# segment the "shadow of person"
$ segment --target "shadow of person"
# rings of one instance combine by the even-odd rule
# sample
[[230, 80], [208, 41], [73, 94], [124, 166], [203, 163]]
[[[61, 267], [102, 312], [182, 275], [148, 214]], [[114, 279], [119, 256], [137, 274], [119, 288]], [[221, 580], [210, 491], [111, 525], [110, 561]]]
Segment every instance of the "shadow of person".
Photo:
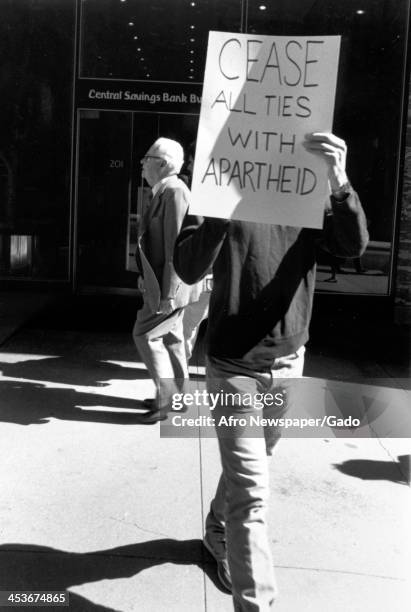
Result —
[[126, 380], [149, 379], [147, 370], [134, 368], [92, 359], [81, 360], [63, 356], [58, 357], [48, 357], [40, 359], [27, 359], [13, 363], [0, 361], [0, 370], [5, 377], [52, 382], [67, 384], [89, 386], [107, 386], [110, 380]]
[[[74, 553], [36, 545], [11, 543], [0, 545], [0, 575], [2, 579], [2, 589], [9, 591], [15, 590], [44, 591], [65, 591], [71, 587], [104, 580], [110, 580], [131, 577], [146, 569], [167, 563], [182, 565], [195, 565], [204, 571], [217, 588], [224, 592], [218, 581], [215, 569], [215, 563], [209, 561], [210, 557], [199, 539], [181, 541], [170, 539], [160, 539], [87, 553]], [[76, 594], [70, 593], [70, 610], [112, 610], [109, 608], [101, 607]]]
[[354, 460], [348, 460], [339, 464], [333, 464], [333, 467], [342, 473], [346, 475], [367, 480], [387, 480], [395, 483], [404, 484], [408, 484], [407, 478], [402, 469], [400, 462], [358, 459]]
[[83, 392], [68, 388], [51, 388], [41, 384], [21, 381], [8, 381], [0, 381], [0, 421], [22, 425], [39, 424], [45, 424], [52, 418], [65, 420], [126, 425], [139, 424], [141, 414], [140, 410], [146, 411], [146, 407], [138, 400], [87, 392]]

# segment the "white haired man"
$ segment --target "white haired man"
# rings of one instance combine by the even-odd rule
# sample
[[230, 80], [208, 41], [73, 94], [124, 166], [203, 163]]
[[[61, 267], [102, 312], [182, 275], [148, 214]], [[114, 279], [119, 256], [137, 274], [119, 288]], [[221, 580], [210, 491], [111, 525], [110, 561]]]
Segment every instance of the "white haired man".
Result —
[[144, 362], [156, 387], [156, 397], [152, 400], [145, 400], [150, 412], [145, 418], [145, 422], [156, 422], [165, 416], [169, 406], [171, 394], [176, 388], [181, 391], [188, 376], [188, 370], [183, 329], [184, 307], [198, 299], [201, 292], [201, 284], [190, 286], [184, 283], [176, 274], [173, 263], [174, 244], [189, 205], [190, 192], [187, 186], [177, 177], [184, 160], [184, 153], [180, 143], [166, 138], [159, 138], [153, 144], [142, 159], [142, 175], [152, 189], [153, 198], [141, 221], [136, 256], [138, 271], [138, 287], [142, 293], [144, 301], [142, 309], [138, 311], [133, 333], [133, 338], [141, 358]]

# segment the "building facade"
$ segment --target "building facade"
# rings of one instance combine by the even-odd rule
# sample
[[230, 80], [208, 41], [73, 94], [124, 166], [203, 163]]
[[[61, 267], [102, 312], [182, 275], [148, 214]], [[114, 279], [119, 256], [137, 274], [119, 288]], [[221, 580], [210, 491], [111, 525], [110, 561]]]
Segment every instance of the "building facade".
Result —
[[319, 293], [351, 295], [353, 300], [372, 299], [390, 303], [397, 321], [409, 322], [411, 299], [410, 226], [411, 175], [411, 126], [408, 120], [408, 41], [410, 0], [150, 0], [3, 0], [0, 6], [0, 54], [2, 62], [0, 89], [2, 102], [0, 156], [0, 277], [5, 287], [63, 287], [75, 292], [134, 293], [136, 286], [133, 257], [138, 221], [147, 200], [147, 188], [141, 182], [140, 160], [150, 143], [160, 135], [177, 139], [184, 145], [188, 162], [194, 154], [209, 30], [267, 35], [342, 35], [333, 131], [349, 143], [348, 173], [361, 198], [369, 223], [370, 245], [361, 260], [337, 262], [325, 257], [319, 261], [317, 288]]

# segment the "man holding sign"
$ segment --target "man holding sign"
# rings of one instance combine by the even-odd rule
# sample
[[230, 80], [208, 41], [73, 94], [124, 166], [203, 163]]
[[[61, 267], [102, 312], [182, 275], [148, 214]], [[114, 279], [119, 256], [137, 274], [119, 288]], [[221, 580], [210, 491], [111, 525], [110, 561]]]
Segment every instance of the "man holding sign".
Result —
[[[205, 134], [208, 163], [202, 153], [194, 171], [205, 190], [197, 203], [193, 197], [195, 211], [207, 217], [187, 216], [176, 242], [174, 257], [175, 270], [186, 283], [197, 283], [212, 266], [214, 282], [210, 302], [207, 336], [207, 389], [222, 399], [213, 412], [215, 420], [223, 471], [206, 522], [205, 545], [217, 561], [220, 580], [233, 594], [235, 609], [239, 611], [265, 611], [271, 609], [277, 593], [266, 527], [266, 514], [269, 490], [267, 458], [279, 436], [277, 432], [269, 429], [243, 432], [240, 428], [223, 426], [222, 421], [233, 423], [235, 418], [255, 414], [255, 409], [241, 398], [262, 394], [278, 400], [262, 409], [281, 416], [289, 406], [293, 378], [301, 377], [314, 293], [316, 252], [319, 245], [338, 257], [358, 257], [364, 250], [368, 239], [365, 218], [357, 195], [350, 185], [346, 172], [346, 144], [330, 132], [316, 131], [295, 138], [295, 146], [304, 151], [306, 161], [294, 175], [294, 187], [284, 181], [282, 194], [280, 169], [277, 182], [269, 183], [261, 176], [270, 170], [261, 166], [260, 184], [264, 197], [260, 198], [255, 164], [281, 165], [281, 150], [262, 161], [256, 157], [250, 159], [248, 184], [263, 207], [261, 215], [245, 189], [244, 166], [239, 163], [231, 178], [226, 176], [234, 166], [227, 153], [224, 158], [218, 150], [220, 142], [210, 147], [211, 131], [208, 125]], [[218, 33], [222, 38], [219, 45], [213, 47], [213, 56], [228, 80], [241, 74], [242, 50], [246, 49], [248, 65], [242, 77], [250, 83], [264, 82], [267, 71], [272, 71], [285, 82], [309, 85], [319, 83], [320, 72], [313, 73], [311, 61], [317, 66], [322, 58], [313, 56], [313, 45], [305, 48], [305, 67], [295, 67], [294, 78], [280, 67], [279, 46], [268, 45], [270, 37], [260, 37], [260, 48], [266, 55], [262, 63], [255, 52], [256, 36], [249, 42], [247, 35], [231, 35]], [[325, 205], [320, 191], [316, 194], [320, 201], [308, 213], [303, 203], [302, 183], [304, 167], [316, 175], [316, 185], [324, 183], [331, 192]], [[236, 105], [226, 102], [229, 107], [255, 112], [264, 106], [258, 96], [240, 101], [237, 90]], [[304, 42], [296, 39], [295, 44], [283, 47], [285, 57], [296, 59], [294, 53]], [[219, 123], [217, 140], [225, 143], [230, 120]], [[292, 213], [289, 217], [285, 207], [277, 216], [275, 204], [283, 195]], [[209, 172], [214, 183], [212, 190], [221, 190], [219, 199], [208, 190]], [[237, 398], [236, 405], [228, 407], [223, 400], [228, 395]], [[321, 209], [322, 228], [310, 217], [315, 217]], [[265, 197], [268, 190], [271, 198], [271, 210]], [[197, 150], [202, 151], [200, 128]], [[215, 198], [204, 208], [207, 196]], [[292, 205], [289, 189], [297, 203]], [[206, 75], [211, 68], [207, 57]], [[227, 57], [228, 44], [232, 54]], [[252, 72], [259, 65], [259, 73]]]

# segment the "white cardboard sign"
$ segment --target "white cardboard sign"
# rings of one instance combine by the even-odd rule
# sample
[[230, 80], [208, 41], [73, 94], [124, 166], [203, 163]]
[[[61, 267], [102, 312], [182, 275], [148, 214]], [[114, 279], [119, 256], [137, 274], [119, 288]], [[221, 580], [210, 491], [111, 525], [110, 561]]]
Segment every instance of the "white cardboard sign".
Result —
[[324, 204], [329, 192], [326, 164], [323, 160], [305, 150], [302, 145], [305, 135], [312, 132], [331, 132], [332, 126], [340, 42], [340, 36], [285, 37], [217, 32], [209, 33], [206, 67], [192, 183], [192, 203], [190, 213], [199, 215], [295, 226], [322, 228]]

